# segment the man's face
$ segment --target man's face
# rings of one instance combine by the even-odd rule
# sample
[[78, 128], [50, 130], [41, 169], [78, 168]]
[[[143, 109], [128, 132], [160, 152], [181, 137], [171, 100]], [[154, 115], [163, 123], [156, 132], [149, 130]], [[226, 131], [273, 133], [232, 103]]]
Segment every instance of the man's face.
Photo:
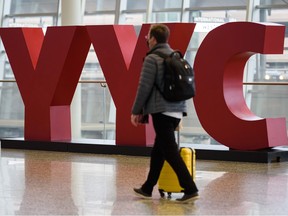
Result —
[[150, 31], [146, 37], [146, 41], [147, 45], [150, 49], [154, 46], [157, 44], [155, 43], [157, 43], [155, 38], [153, 37], [155, 36], [151, 36], [150, 33]]

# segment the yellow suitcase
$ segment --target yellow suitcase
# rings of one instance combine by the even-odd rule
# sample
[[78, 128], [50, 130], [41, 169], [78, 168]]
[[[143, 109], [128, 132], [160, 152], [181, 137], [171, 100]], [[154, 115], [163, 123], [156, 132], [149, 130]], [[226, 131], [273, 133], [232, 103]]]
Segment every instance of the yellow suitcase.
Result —
[[[165, 192], [167, 192], [168, 196], [168, 198], [171, 198], [171, 194], [174, 193], [179, 193], [183, 192], [183, 189], [179, 184], [177, 176], [170, 165], [165, 161], [162, 169], [160, 175], [158, 182], [158, 189], [161, 196], [161, 197], [165, 197]], [[185, 147], [181, 147], [183, 148], [180, 148], [180, 154], [184, 161], [194, 181], [195, 181], [196, 169], [196, 165], [195, 167], [196, 161], [196, 154], [194, 149]]]

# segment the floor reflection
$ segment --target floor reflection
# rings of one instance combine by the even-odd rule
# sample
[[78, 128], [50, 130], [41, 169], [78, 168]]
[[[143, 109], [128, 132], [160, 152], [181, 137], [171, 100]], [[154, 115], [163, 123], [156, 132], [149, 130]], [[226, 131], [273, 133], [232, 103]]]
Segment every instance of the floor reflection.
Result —
[[37, 214], [42, 215], [61, 215], [63, 214], [74, 215], [78, 214], [78, 210], [76, 206], [72, 197], [71, 188], [71, 162], [56, 162], [33, 160], [33, 155], [31, 158], [28, 154], [25, 158], [25, 187], [23, 197], [21, 202], [20, 207], [16, 214], [23, 215], [28, 215], [35, 214], [35, 209], [37, 209]]
[[[225, 173], [208, 183], [201, 191], [201, 199], [197, 204], [202, 207], [206, 206], [208, 208], [202, 208], [198, 213], [210, 215], [226, 214], [229, 215], [268, 215], [277, 215], [284, 211], [288, 211], [288, 195], [287, 197], [288, 176], [278, 176], [248, 173], [243, 173]], [[213, 176], [213, 171], [206, 175]]]
[[135, 197], [132, 188], [140, 186], [146, 178], [149, 164], [149, 157], [139, 157], [112, 155], [78, 154], [53, 152], [10, 150], [1, 150], [0, 170], [0, 215], [285, 215], [288, 211], [288, 163], [264, 164], [257, 164], [213, 161], [197, 161], [196, 183], [200, 191], [200, 199], [191, 204], [179, 204], [174, 200], [183, 194], [172, 194], [172, 200], [163, 200], [155, 187], [152, 200], [143, 200]]

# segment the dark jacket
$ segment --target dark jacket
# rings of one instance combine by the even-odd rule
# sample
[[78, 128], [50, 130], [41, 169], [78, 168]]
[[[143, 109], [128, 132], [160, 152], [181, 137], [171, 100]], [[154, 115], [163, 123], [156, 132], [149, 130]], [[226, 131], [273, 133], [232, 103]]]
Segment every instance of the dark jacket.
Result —
[[147, 54], [144, 60], [141, 73], [137, 92], [136, 96], [132, 110], [132, 114], [136, 115], [141, 113], [146, 114], [160, 113], [167, 112], [182, 112], [185, 116], [187, 111], [186, 105], [186, 101], [174, 102], [170, 102], [164, 99], [162, 95], [157, 88], [156, 85], [163, 89], [163, 81], [164, 68], [163, 59], [157, 55], [152, 53], [156, 50], [164, 53], [165, 54], [169, 54], [173, 51], [167, 43], [161, 43], [155, 45]]

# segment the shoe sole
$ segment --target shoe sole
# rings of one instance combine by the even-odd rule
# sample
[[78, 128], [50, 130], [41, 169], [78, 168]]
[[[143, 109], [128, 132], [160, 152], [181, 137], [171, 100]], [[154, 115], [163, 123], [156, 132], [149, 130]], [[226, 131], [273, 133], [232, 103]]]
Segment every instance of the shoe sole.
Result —
[[140, 198], [150, 200], [152, 199], [152, 197], [148, 197], [136, 192], [135, 190], [134, 193], [134, 194]]
[[175, 200], [179, 203], [189, 203], [193, 201], [197, 201], [195, 200], [199, 199], [199, 195], [197, 196], [195, 196], [185, 200], [177, 200], [177, 199]]

